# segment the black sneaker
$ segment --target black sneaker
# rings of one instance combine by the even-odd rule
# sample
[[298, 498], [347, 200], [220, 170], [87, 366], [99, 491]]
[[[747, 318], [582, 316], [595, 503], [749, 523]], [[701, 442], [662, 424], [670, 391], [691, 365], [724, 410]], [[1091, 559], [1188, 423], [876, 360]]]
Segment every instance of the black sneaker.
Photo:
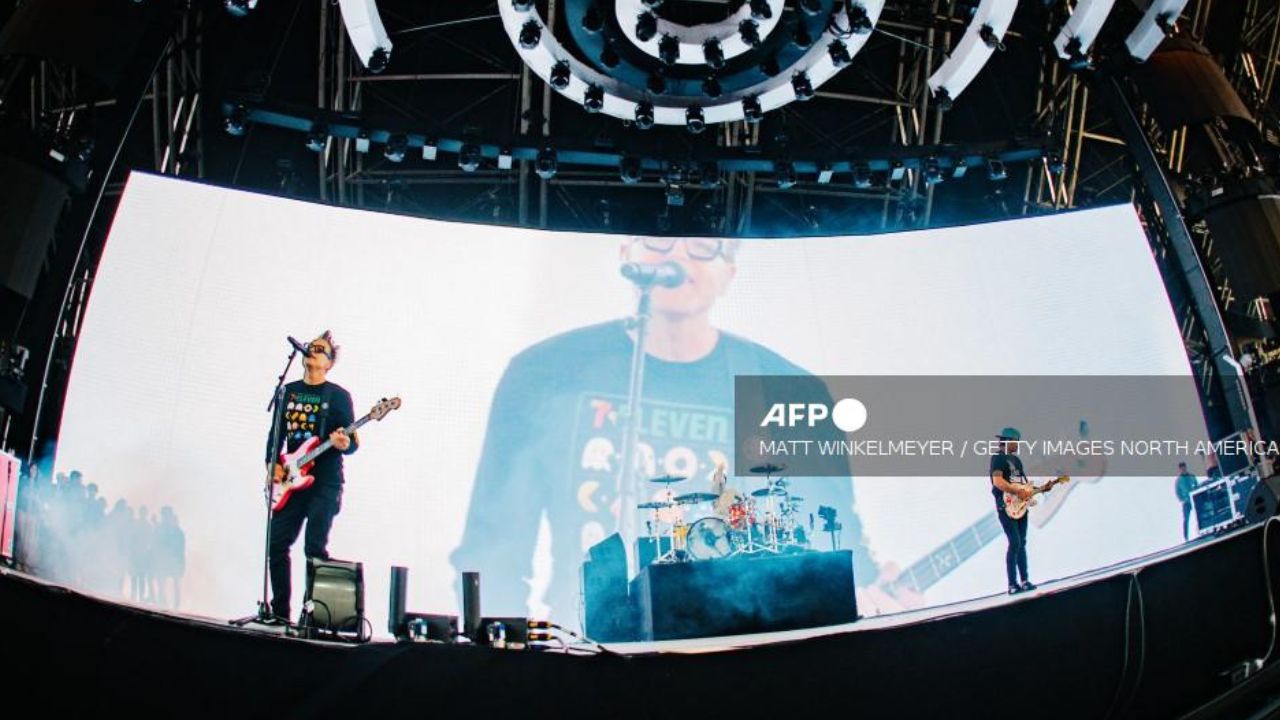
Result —
[[1029, 592], [1037, 589], [1037, 586], [1029, 581], [1024, 581], [1019, 589], [1023, 592]]
[[1023, 590], [1017, 585], [1010, 585], [1007, 591], [1009, 595], [1014, 595], [1019, 594]]

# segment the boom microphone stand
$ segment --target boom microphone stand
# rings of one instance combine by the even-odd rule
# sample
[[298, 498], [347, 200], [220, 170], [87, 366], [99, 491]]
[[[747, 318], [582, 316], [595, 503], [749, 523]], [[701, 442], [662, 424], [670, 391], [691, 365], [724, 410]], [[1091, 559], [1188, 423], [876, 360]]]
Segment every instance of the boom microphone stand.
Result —
[[267, 408], [272, 417], [269, 457], [265, 472], [264, 493], [266, 524], [262, 579], [263, 579], [262, 596], [258, 602], [256, 614], [232, 620], [230, 624], [238, 627], [253, 623], [269, 626], [288, 625], [288, 619], [277, 618], [272, 612], [269, 599], [271, 528], [273, 515], [272, 502], [275, 460], [279, 455], [281, 436], [281, 414], [278, 410], [283, 402], [285, 380], [299, 351], [297, 347], [293, 345], [284, 369], [277, 379], [275, 389]]

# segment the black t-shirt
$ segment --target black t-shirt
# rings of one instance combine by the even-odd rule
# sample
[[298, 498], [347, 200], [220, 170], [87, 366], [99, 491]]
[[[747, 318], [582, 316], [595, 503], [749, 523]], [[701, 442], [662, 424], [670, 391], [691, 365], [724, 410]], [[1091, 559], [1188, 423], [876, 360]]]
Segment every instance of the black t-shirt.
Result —
[[[1026, 478], [1021, 460], [1017, 455], [1000, 453], [992, 456], [990, 464], [989, 477], [993, 476], [996, 470], [1002, 471], [1004, 479], [1010, 482], [1024, 482]], [[1003, 491], [992, 482], [991, 489], [998, 509], [1003, 509]]]
[[[318, 385], [308, 385], [303, 379], [286, 384], [280, 426], [282, 442], [290, 453], [311, 437], [319, 437], [323, 443], [335, 429], [348, 426], [354, 422], [353, 402], [349, 392], [337, 384], [327, 381]], [[316, 487], [339, 488], [343, 482], [343, 453], [331, 448], [316, 458], [312, 473]], [[346, 454], [350, 454], [358, 448], [354, 439]], [[270, 428], [268, 428], [268, 459], [270, 459]]]
[[[612, 507], [617, 501], [616, 481], [625, 424], [619, 411], [626, 403], [633, 343], [621, 320], [565, 332], [529, 348], [512, 359], [495, 392], [462, 541], [451, 557], [456, 570], [482, 572], [486, 610], [522, 616], [529, 589], [530, 561], [542, 516], [545, 512], [552, 534], [553, 578], [545, 596], [554, 618], [566, 623], [577, 617], [578, 569], [586, 550], [615, 531]], [[673, 487], [676, 493], [708, 490], [717, 460], [724, 459], [732, 467], [734, 375], [809, 375], [806, 371], [759, 344], [722, 332], [713, 351], [698, 361], [683, 363], [646, 357], [638, 453], [646, 476], [667, 474], [689, 477]], [[804, 497], [804, 525], [821, 504], [837, 507], [843, 528], [842, 547], [855, 549], [855, 578], [864, 583], [874, 579], [875, 570], [860, 542], [861, 528], [852, 512], [853, 492], [849, 478], [791, 478], [790, 492]], [[820, 521], [810, 539], [814, 549], [830, 549]], [[738, 478], [737, 488], [748, 491], [763, 487], [764, 480]], [[646, 482], [645, 494], [661, 488]]]

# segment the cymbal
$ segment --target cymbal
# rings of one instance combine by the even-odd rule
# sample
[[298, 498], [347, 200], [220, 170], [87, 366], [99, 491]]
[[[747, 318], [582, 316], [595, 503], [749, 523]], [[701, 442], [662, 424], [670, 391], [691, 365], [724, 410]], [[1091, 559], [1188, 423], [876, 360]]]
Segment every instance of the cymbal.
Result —
[[704, 502], [710, 502], [715, 500], [719, 497], [716, 493], [700, 492], [694, 492], [681, 495], [675, 498], [675, 502], [681, 504], [692, 504]]
[[754, 474], [773, 474], [785, 469], [785, 465], [764, 464], [750, 468], [750, 472]]
[[640, 509], [660, 509], [674, 506], [676, 503], [664, 501], [651, 501], [649, 502], [641, 503], [636, 506]]
[[650, 478], [649, 482], [658, 483], [669, 484], [683, 481], [688, 478], [685, 476], [663, 475], [658, 477]]
[[787, 494], [785, 490], [776, 488], [772, 489], [766, 488], [762, 488], [751, 493], [752, 496], [757, 497], [764, 497], [769, 495], [778, 496], [783, 496]]

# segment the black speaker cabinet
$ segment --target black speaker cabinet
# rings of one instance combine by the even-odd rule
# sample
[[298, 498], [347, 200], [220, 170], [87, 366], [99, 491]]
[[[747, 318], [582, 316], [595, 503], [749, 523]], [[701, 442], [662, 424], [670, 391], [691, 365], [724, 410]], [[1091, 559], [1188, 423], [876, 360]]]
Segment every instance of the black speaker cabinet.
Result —
[[309, 624], [316, 629], [337, 633], [354, 633], [364, 636], [364, 593], [362, 563], [330, 559], [326, 560], [308, 558], [307, 585], [303, 604], [309, 608]]

